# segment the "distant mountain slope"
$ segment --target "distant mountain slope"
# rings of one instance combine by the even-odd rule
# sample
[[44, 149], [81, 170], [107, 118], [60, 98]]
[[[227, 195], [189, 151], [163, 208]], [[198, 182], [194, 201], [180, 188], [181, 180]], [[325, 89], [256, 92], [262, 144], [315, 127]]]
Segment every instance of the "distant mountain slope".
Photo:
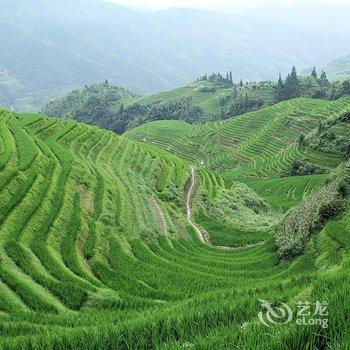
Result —
[[21, 82], [13, 76], [9, 75], [7, 71], [0, 70], [0, 106], [6, 106], [10, 109], [29, 111], [38, 106], [42, 105], [49, 99], [53, 98], [54, 95], [46, 95], [46, 93], [42, 91], [34, 89], [34, 88]]
[[340, 79], [349, 78], [350, 76], [350, 55], [346, 56], [344, 56], [337, 59], [331, 62], [324, 67], [324, 68], [329, 74], [330, 78], [335, 79]]
[[294, 67], [292, 73], [283, 80], [276, 82], [267, 81], [258, 83], [253, 82], [245, 83], [241, 80], [238, 84], [234, 83], [229, 72], [226, 77], [219, 73], [204, 76], [194, 82], [180, 88], [146, 96], [139, 96], [127, 90], [111, 84], [107, 81], [91, 85], [81, 89], [76, 89], [62, 97], [52, 100], [41, 110], [43, 114], [64, 119], [70, 118], [90, 124], [97, 125], [120, 134], [137, 126], [156, 120], [181, 120], [191, 123], [201, 123], [216, 120], [222, 120], [273, 105], [283, 100], [287, 100], [297, 97], [323, 98], [333, 100], [350, 93], [350, 85], [349, 81], [329, 83], [325, 72], [319, 78], [316, 71], [308, 77], [298, 77]]
[[[70, 89], [106, 79], [137, 92], [146, 93], [170, 89], [182, 85], [206, 72], [232, 69], [234, 79], [259, 80], [275, 77], [278, 71], [285, 72], [293, 63], [303, 69], [315, 63], [327, 61], [347, 53], [344, 43], [348, 41], [350, 34], [335, 35], [319, 29], [305, 31], [295, 27], [269, 21], [243, 18], [205, 11], [175, 9], [157, 12], [136, 12], [120, 6], [96, 0], [55, 1], [47, 0], [0, 0], [1, 15], [0, 20], [0, 69], [5, 69], [21, 84], [28, 87], [33, 95], [38, 91], [45, 100], [49, 96], [55, 96]], [[24, 107], [16, 101], [5, 101], [7, 106], [13, 105], [17, 110]], [[43, 106], [34, 97], [30, 104], [33, 110]], [[8, 88], [8, 82], [2, 82], [3, 88]]]
[[349, 20], [350, 14], [350, 4], [345, 1], [341, 5], [341, 1], [334, 1], [306, 0], [283, 1], [275, 0], [245, 11], [244, 15], [253, 17], [259, 19], [263, 19], [287, 24], [308, 30], [313, 30], [316, 28], [327, 28], [328, 31], [339, 34], [348, 33], [350, 32], [350, 24]]

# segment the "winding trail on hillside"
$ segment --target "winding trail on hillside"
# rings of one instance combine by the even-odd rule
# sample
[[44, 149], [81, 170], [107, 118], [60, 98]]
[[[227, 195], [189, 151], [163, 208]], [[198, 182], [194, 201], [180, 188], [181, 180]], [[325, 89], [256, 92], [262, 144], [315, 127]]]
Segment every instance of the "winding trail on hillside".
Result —
[[192, 197], [195, 184], [195, 171], [193, 167], [192, 166], [190, 167], [191, 171], [191, 179], [190, 186], [186, 194], [186, 201], [185, 203], [186, 215], [188, 223], [193, 227], [201, 241], [205, 244], [207, 243], [204, 234], [198, 225], [193, 221], [192, 217], [192, 213], [190, 203]]
[[[192, 198], [194, 194], [195, 178], [195, 170], [191, 165], [191, 179], [190, 186], [186, 192], [185, 207], [186, 215], [188, 223], [193, 227], [197, 234], [200, 240], [205, 244], [211, 246], [210, 241], [203, 231], [194, 221], [192, 217], [192, 212], [190, 203]], [[239, 250], [249, 248], [251, 248], [262, 244], [266, 241], [262, 241], [256, 243], [243, 245], [238, 247], [222, 246], [212, 246], [214, 248], [225, 250]]]

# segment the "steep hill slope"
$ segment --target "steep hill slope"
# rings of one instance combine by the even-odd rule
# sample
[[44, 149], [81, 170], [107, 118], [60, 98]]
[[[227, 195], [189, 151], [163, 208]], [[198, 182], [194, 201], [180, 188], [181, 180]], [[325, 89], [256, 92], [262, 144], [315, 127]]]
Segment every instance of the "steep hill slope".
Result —
[[[104, 349], [109, 348], [128, 349], [225, 348], [228, 344], [241, 348], [283, 348], [287, 345], [293, 349], [322, 347], [347, 344], [346, 323], [342, 322], [349, 303], [347, 289], [348, 284], [349, 214], [330, 222], [321, 234], [314, 237], [311, 248], [303, 255], [290, 262], [279, 263], [272, 236], [262, 218], [271, 223], [273, 218], [266, 204], [244, 185], [235, 183], [229, 187], [221, 177], [197, 167], [192, 178], [186, 162], [162, 150], [123, 138], [97, 128], [70, 121], [64, 122], [35, 115], [14, 115], [2, 110], [0, 118], [0, 292], [0, 323], [2, 331], [0, 347], [6, 349]], [[331, 328], [324, 328], [320, 325], [304, 328], [302, 333], [295, 323], [276, 331], [257, 322], [257, 315], [260, 310], [259, 299], [288, 302], [295, 308], [294, 302], [301, 298], [314, 302], [326, 299], [329, 303]], [[237, 247], [233, 249], [217, 248], [201, 243], [191, 226], [183, 206], [188, 195], [195, 220], [200, 219], [207, 234], [218, 242]], [[237, 229], [237, 223], [253, 223], [257, 231], [248, 233]]]
[[[328, 223], [320, 234], [312, 238], [306, 253], [290, 262], [280, 263], [268, 225], [274, 218], [267, 205], [245, 186], [237, 183], [228, 186], [222, 178], [201, 168], [196, 168], [192, 177], [187, 162], [149, 145], [138, 143], [102, 130], [71, 121], [64, 122], [35, 115], [15, 115], [3, 111], [0, 120], [1, 217], [0, 306], [0, 321], [3, 331], [0, 345], [5, 349], [32, 348], [58, 349], [75, 348], [97, 349], [110, 347], [140, 349], [156, 348], [171, 349], [191, 346], [201, 348], [222, 348], [229, 344], [245, 348], [261, 347], [266, 349], [288, 344], [295, 350], [302, 346], [321, 347], [347, 343], [346, 332], [342, 318], [346, 312], [348, 276], [347, 258], [349, 218], [347, 214]], [[297, 325], [292, 324], [278, 333], [258, 323], [259, 299], [292, 303], [302, 297], [312, 301], [328, 299], [331, 312], [330, 316], [332, 327], [323, 329], [320, 325], [308, 328], [301, 333]], [[210, 239], [219, 245], [236, 246], [234, 250], [220, 249], [202, 244], [191, 227], [193, 220], [199, 222]], [[191, 222], [184, 209], [187, 197], [193, 210]], [[272, 188], [276, 202], [284, 195]]]
[[[184, 84], [207, 72], [232, 69], [235, 81], [243, 77], [248, 80], [261, 80], [274, 78], [277, 72], [285, 73], [294, 64], [302, 69], [331, 60], [348, 53], [344, 44], [349, 40], [348, 32], [333, 34], [319, 27], [306, 32], [296, 27], [270, 21], [251, 19], [206, 11], [174, 9], [155, 12], [133, 11], [124, 7], [98, 0], [53, 1], [49, 0], [1, 0], [0, 32], [2, 36], [0, 43], [0, 69], [5, 70], [22, 85], [27, 86], [34, 94], [39, 91], [42, 96], [56, 96], [71, 89], [107, 79], [138, 93], [149, 93], [173, 88]], [[31, 106], [38, 109], [42, 107], [34, 99]], [[7, 89], [9, 82], [3, 81], [3, 88]]]

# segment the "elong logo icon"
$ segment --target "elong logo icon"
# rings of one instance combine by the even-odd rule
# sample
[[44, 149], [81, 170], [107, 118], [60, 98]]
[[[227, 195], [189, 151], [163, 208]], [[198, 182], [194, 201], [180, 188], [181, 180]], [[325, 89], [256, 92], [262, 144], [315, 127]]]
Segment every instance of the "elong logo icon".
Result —
[[263, 300], [259, 300], [263, 308], [265, 308], [265, 312], [261, 310], [258, 315], [260, 322], [264, 324], [265, 326], [269, 327], [272, 325], [285, 325], [291, 322], [293, 317], [293, 313], [290, 307], [286, 303], [280, 302], [280, 307], [274, 307], [269, 301]]

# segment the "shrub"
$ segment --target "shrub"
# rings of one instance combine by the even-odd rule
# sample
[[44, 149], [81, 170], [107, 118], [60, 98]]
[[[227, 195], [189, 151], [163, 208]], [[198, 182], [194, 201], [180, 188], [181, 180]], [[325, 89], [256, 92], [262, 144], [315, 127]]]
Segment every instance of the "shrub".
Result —
[[349, 188], [350, 180], [350, 162], [346, 165], [340, 166], [338, 170], [331, 176], [328, 182], [324, 187], [312, 194], [298, 206], [292, 210], [286, 215], [277, 228], [275, 234], [280, 257], [285, 258], [291, 258], [302, 253], [306, 247], [311, 235], [321, 230], [327, 222], [341, 213], [345, 205], [345, 202], [350, 192]]
[[296, 160], [294, 161], [293, 161], [289, 168], [282, 175], [282, 177], [297, 176], [309, 175], [318, 174], [322, 174], [326, 172], [327, 171], [323, 168], [305, 161]]
[[198, 92], [208, 93], [212, 92], [216, 92], [216, 88], [212, 86], [204, 86], [197, 89]]

